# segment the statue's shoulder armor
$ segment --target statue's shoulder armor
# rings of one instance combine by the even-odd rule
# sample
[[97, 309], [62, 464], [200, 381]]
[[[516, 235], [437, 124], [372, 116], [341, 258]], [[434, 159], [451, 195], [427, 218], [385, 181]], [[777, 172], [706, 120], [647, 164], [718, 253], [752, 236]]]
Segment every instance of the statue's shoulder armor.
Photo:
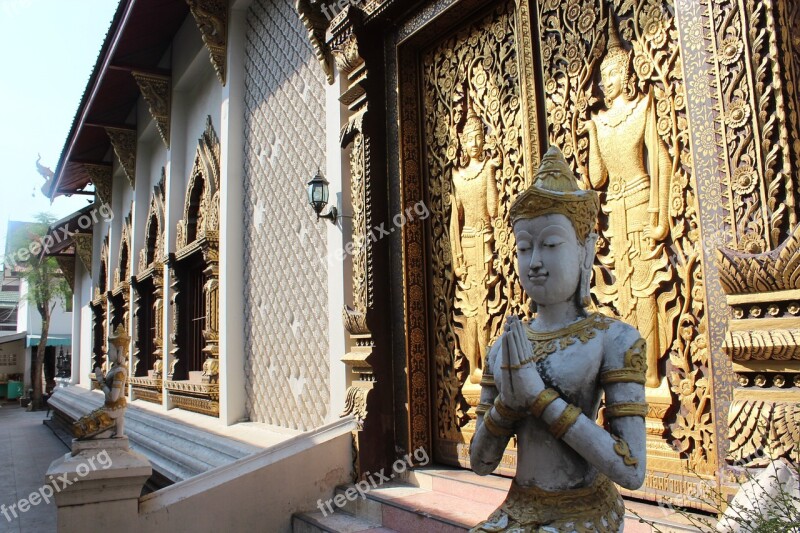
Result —
[[603, 361], [600, 372], [629, 368], [637, 368], [641, 365], [638, 361], [640, 354], [643, 358], [646, 352], [644, 339], [635, 328], [620, 320], [606, 317], [608, 327], [603, 332]]

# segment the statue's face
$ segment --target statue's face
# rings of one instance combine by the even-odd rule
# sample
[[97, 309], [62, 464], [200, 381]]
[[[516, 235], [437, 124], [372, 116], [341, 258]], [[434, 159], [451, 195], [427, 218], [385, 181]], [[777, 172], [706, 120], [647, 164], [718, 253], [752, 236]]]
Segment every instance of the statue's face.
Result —
[[561, 214], [551, 214], [529, 219], [519, 220], [514, 226], [517, 248], [518, 272], [524, 290], [533, 301], [540, 305], [553, 305], [571, 300], [578, 289], [582, 264], [586, 255], [585, 244], [579, 243], [573, 225], [567, 217]]
[[464, 134], [462, 141], [464, 149], [468, 156], [472, 159], [478, 158], [482, 153], [484, 145], [484, 135], [482, 131], [478, 130], [474, 130]]
[[613, 63], [601, 69], [601, 78], [603, 91], [606, 97], [610, 100], [617, 98], [622, 92], [623, 84], [625, 81], [623, 78], [622, 66], [617, 63]]

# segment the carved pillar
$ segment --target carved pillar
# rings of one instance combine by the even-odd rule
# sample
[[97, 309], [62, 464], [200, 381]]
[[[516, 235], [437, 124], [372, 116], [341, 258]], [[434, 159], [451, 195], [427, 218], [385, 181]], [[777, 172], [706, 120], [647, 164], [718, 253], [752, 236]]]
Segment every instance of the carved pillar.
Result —
[[147, 103], [160, 135], [166, 147], [169, 148], [170, 144], [170, 124], [171, 102], [171, 77], [135, 71], [131, 72], [138, 85], [142, 96]]
[[207, 265], [204, 271], [207, 280], [204, 286], [205, 298], [206, 327], [203, 332], [205, 345], [202, 351], [207, 355], [203, 365], [203, 383], [212, 384], [217, 384], [219, 379], [219, 279], [217, 250], [209, 249], [204, 254]]
[[178, 308], [180, 300], [180, 285], [179, 278], [176, 272], [176, 267], [174, 254], [169, 254], [169, 261], [170, 285], [171, 293], [170, 302], [171, 326], [170, 339], [171, 347], [167, 379], [171, 381], [174, 379], [175, 368], [179, 361], [180, 351], [178, 330], [181, 325], [178, 317], [180, 316]]
[[160, 381], [163, 377], [163, 307], [164, 303], [163, 276], [163, 266], [158, 266], [154, 271], [153, 277], [154, 289], [154, 300], [153, 304], [154, 310], [154, 349], [153, 354], [154, 358], [153, 371], [153, 378]]
[[395, 457], [394, 441], [386, 435], [394, 435], [393, 418], [385, 414], [393, 412], [390, 334], [388, 303], [388, 276], [376, 276], [375, 272], [387, 270], [389, 239], [367, 239], [373, 228], [388, 220], [385, 175], [372, 170], [383, 168], [384, 108], [382, 86], [382, 43], [378, 35], [368, 35], [360, 28], [361, 12], [352, 5], [334, 19], [329, 31], [332, 37], [328, 44], [337, 69], [344, 78], [340, 100], [348, 108], [349, 116], [340, 137], [342, 149], [349, 152], [351, 206], [353, 211], [352, 257], [353, 265], [353, 284], [352, 306], [345, 306], [343, 318], [354, 348], [342, 358], [354, 374], [354, 381], [347, 393], [345, 414], [353, 414], [360, 420], [361, 428], [356, 439], [358, 454], [356, 466], [360, 474], [384, 466]]

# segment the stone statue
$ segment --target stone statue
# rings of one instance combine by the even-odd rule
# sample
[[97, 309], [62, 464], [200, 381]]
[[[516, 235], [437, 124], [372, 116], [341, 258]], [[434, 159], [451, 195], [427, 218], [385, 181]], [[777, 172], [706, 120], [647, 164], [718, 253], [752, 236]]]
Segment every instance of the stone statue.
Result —
[[451, 196], [451, 212], [449, 230], [456, 285], [454, 307], [460, 314], [455, 317], [461, 327], [456, 329], [459, 346], [470, 364], [470, 376], [468, 382], [476, 385], [480, 382], [481, 370], [491, 336], [488, 309], [489, 283], [493, 277], [494, 241], [492, 221], [497, 215], [498, 192], [496, 174], [503, 161], [499, 154], [489, 159], [484, 152], [485, 135], [483, 123], [468, 102], [468, 116], [459, 139], [464, 153], [460, 167], [452, 170], [453, 192]]
[[[622, 531], [625, 509], [614, 482], [632, 490], [641, 487], [645, 473], [645, 343], [637, 331], [627, 323], [585, 310], [597, 236], [593, 231], [600, 205], [596, 191], [580, 191], [575, 177], [558, 149], [552, 146], [544, 157], [533, 185], [514, 200], [509, 213], [517, 245], [518, 271], [522, 286], [535, 305], [536, 317], [527, 324], [512, 316], [508, 318], [502, 334], [490, 348], [483, 376], [476, 431], [469, 450], [473, 471], [484, 476], [495, 470], [512, 435], [517, 435], [517, 472], [506, 500], [490, 517], [472, 530], [476, 532], [522, 531]], [[604, 394], [606, 429], [595, 423]]]
[[111, 366], [108, 372], [104, 374], [100, 367], [95, 368], [96, 379], [105, 397], [104, 406], [99, 408], [75, 422], [73, 426], [73, 433], [78, 440], [83, 440], [93, 438], [124, 437], [124, 416], [126, 408], [125, 387], [128, 373], [127, 364], [127, 355], [130, 338], [122, 324], [119, 324], [116, 329], [109, 337], [109, 342], [116, 348], [109, 353]]
[[603, 210], [608, 214], [608, 234], [612, 261], [608, 266], [612, 269], [616, 280], [613, 287], [606, 287], [601, 276], [596, 276], [597, 296], [602, 303], [613, 302], [620, 317], [640, 331], [647, 343], [647, 387], [658, 387], [660, 383], [658, 361], [669, 347], [672, 335], [668, 319], [659, 320], [660, 313], [656, 292], [673, 277], [664, 241], [670, 233], [668, 205], [671, 176], [671, 167], [668, 149], [657, 133], [655, 111], [652, 94], [638, 95], [629, 70], [629, 54], [621, 44], [611, 16], [606, 54], [601, 63], [601, 78], [607, 109], [593, 114], [591, 119], [584, 124], [583, 130], [589, 134], [589, 178], [594, 189], [606, 188]]

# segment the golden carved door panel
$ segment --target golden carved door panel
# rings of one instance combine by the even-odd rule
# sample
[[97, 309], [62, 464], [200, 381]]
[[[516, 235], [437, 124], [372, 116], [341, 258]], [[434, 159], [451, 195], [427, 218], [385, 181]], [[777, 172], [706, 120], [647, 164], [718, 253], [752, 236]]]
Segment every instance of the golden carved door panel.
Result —
[[[529, 315], [527, 301], [516, 278], [513, 237], [508, 224], [508, 209], [511, 198], [526, 187], [527, 168], [538, 163], [538, 135], [535, 122], [536, 113], [525, 99], [530, 90], [523, 87], [523, 79], [532, 84], [534, 76], [522, 76], [518, 47], [520, 42], [530, 42], [530, 35], [517, 36], [519, 17], [528, 15], [526, 6], [520, 14], [513, 0], [497, 4], [462, 23], [452, 33], [435, 41], [417, 55], [421, 119], [417, 131], [423, 142], [421, 175], [425, 199], [430, 211], [426, 261], [428, 285], [428, 347], [433, 366], [433, 441], [436, 460], [453, 465], [468, 466], [468, 445], [475, 426], [475, 410], [480, 392], [481, 371], [488, 345], [498, 336], [505, 315]], [[515, 444], [513, 440], [499, 471], [512, 475], [515, 469]], [[531, 49], [524, 57], [533, 58]]]

